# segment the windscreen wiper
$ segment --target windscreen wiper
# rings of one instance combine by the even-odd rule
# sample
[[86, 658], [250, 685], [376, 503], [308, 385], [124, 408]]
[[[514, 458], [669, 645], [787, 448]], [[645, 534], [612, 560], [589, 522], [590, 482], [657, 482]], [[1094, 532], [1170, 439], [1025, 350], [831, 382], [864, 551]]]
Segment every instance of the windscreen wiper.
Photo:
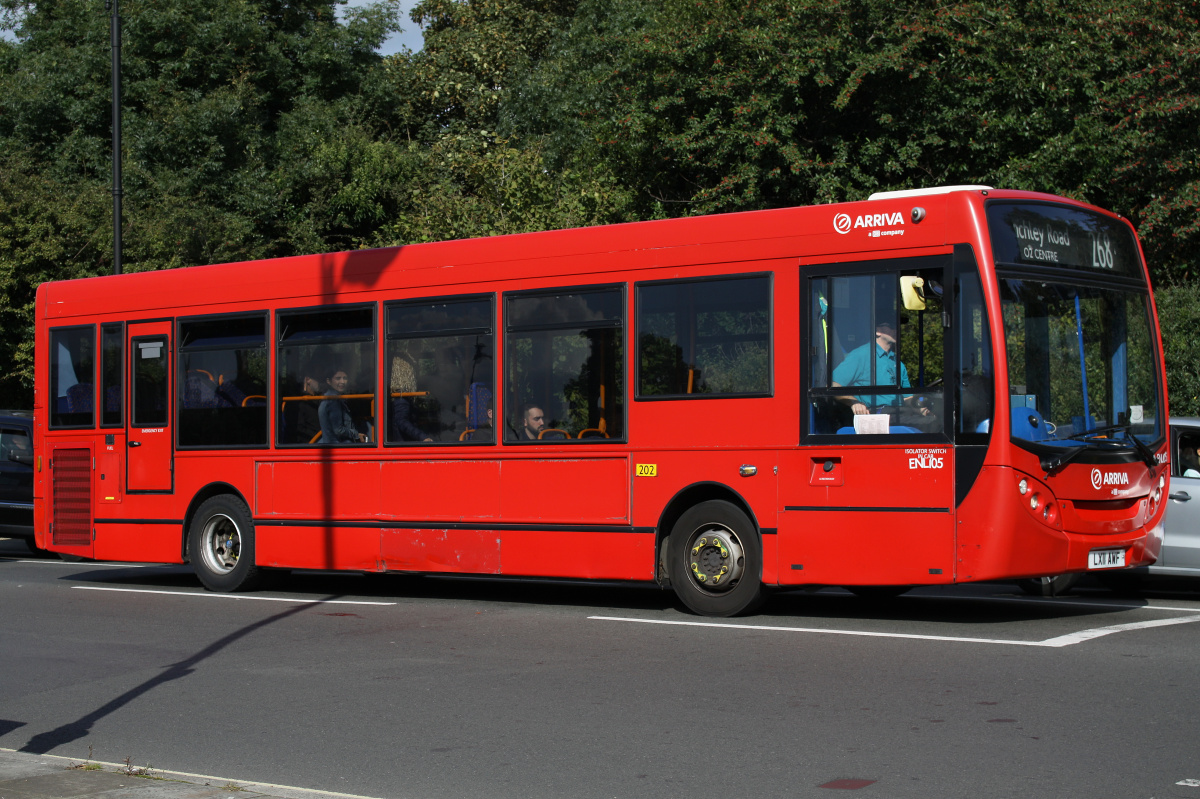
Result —
[[1068, 463], [1080, 454], [1088, 449], [1085, 443], [1080, 444], [1069, 448], [1065, 448], [1051, 455], [1043, 455], [1040, 459], [1040, 464], [1045, 472], [1043, 479], [1050, 476], [1052, 473]]
[[1127, 423], [1106, 426], [1078, 433], [1068, 437], [1072, 440], [1086, 441], [1111, 432], [1122, 432], [1131, 443], [1143, 462], [1152, 470], [1157, 466], [1157, 460], [1155, 454], [1144, 442], [1131, 432], [1132, 424]]

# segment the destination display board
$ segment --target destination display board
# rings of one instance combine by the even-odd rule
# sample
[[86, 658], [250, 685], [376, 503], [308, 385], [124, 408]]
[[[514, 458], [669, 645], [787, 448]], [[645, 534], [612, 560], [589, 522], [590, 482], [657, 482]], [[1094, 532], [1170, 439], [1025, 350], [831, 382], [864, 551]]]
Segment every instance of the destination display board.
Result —
[[986, 211], [996, 265], [1010, 264], [1094, 270], [1134, 278], [1142, 277], [1140, 256], [1131, 229], [1120, 220], [1079, 209], [1046, 203], [1021, 203], [994, 201], [987, 204]]

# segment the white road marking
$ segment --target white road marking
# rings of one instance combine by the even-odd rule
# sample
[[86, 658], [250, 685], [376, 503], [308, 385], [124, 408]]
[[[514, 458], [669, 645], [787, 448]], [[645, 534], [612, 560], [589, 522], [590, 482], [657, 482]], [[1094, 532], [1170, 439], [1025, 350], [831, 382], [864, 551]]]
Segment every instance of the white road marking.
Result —
[[1187, 618], [1166, 619], [1132, 623], [1085, 630], [1041, 641], [1028, 641], [1016, 640], [866, 631], [724, 623], [644, 619], [623, 617], [589, 616], [590, 620], [700, 627], [711, 627], [749, 630], [805, 633], [956, 642], [1056, 648], [1068, 646], [1118, 632], [1179, 624], [1200, 622], [1200, 615]]
[[1078, 631], [1039, 642], [1039, 646], [1060, 647], [1072, 645], [1114, 633], [1181, 624], [1200, 622], [1200, 615], [1188, 618], [1161, 619], [1130, 623]]
[[174, 591], [88, 586], [71, 586], [76, 589], [83, 590], [186, 596], [191, 597], [278, 602], [301, 604], [331, 604], [389, 606], [396, 605], [396, 602], [340, 600], [307, 599], [253, 596], [238, 594], [226, 594], [195, 591]]
[[1091, 602], [1065, 598], [1051, 598], [1041, 599], [1030, 597], [976, 596], [940, 595], [918, 595], [905, 596], [904, 601], [923, 600], [940, 600], [990, 602], [1026, 604], [1042, 604], [1060, 607], [1073, 607], [1107, 609], [1142, 609], [1176, 611], [1200, 613], [1200, 608], [1144, 605], [1128, 603], [1108, 602]]

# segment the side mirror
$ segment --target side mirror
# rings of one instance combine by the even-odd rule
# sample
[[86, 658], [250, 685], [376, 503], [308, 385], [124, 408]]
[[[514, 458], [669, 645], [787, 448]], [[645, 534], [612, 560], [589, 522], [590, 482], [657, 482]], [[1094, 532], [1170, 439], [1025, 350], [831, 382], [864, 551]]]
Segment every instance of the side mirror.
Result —
[[33, 466], [34, 461], [34, 457], [32, 453], [27, 453], [13, 451], [9, 453], [9, 460], [31, 466]]

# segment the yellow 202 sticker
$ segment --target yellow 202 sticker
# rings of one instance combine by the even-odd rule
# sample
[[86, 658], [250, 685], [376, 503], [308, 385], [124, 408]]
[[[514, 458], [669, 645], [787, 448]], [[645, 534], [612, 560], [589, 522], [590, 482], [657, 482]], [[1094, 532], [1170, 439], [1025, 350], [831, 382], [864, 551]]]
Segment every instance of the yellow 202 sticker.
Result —
[[636, 464], [636, 476], [648, 476], [653, 477], [657, 475], [657, 468], [656, 464]]

